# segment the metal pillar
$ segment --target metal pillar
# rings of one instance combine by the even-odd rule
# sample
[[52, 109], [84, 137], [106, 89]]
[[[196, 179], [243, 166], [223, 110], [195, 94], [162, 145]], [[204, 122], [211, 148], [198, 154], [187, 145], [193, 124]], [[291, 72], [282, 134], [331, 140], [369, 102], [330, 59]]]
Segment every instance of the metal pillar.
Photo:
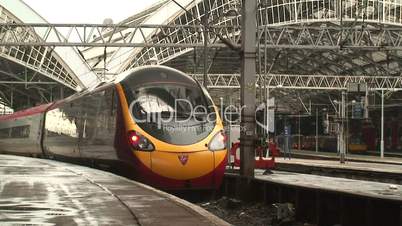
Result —
[[240, 172], [241, 176], [254, 177], [255, 151], [255, 130], [256, 126], [255, 115], [256, 88], [255, 84], [256, 80], [255, 73], [256, 75], [256, 38], [257, 24], [256, 20], [257, 8], [257, 1], [253, 0], [242, 0], [242, 18], [241, 35], [242, 39], [241, 64], [241, 102], [243, 109], [241, 120], [241, 133], [240, 138], [241, 142], [241, 161]]
[[227, 118], [226, 111], [226, 110], [224, 111], [225, 113], [223, 116], [222, 114], [222, 118], [227, 124], [228, 129], [226, 135], [227, 133], [228, 138], [227, 141], [228, 141], [227, 145], [228, 149], [230, 149], [232, 144], [231, 143], [231, 130], [233, 114], [232, 113], [232, 96], [233, 92], [231, 92], [229, 96], [229, 105], [227, 109], [230, 109], [230, 116], [229, 120], [226, 121], [226, 116]]
[[269, 141], [269, 115], [270, 117], [269, 112], [269, 88], [267, 85], [266, 90], [266, 99], [267, 97], [266, 102], [266, 129], [267, 133], [266, 137], [268, 143]]
[[316, 109], [316, 129], [315, 127], [316, 131], [316, 136], [315, 138], [316, 142], [315, 142], [316, 144], [315, 151], [318, 152], [318, 106]]
[[301, 115], [299, 110], [298, 121], [298, 150], [301, 150], [301, 124], [300, 126], [301, 122]]
[[60, 87], [60, 99], [64, 99], [64, 87]]
[[10, 108], [14, 108], [14, 94], [13, 90], [11, 90], [10, 103]]
[[345, 98], [346, 94], [343, 90], [342, 92], [342, 96], [341, 109], [340, 115], [341, 113], [341, 126], [340, 130], [341, 132], [340, 136], [341, 140], [340, 145], [340, 163], [345, 163], [345, 158], [346, 152], [345, 154], [346, 149], [345, 136], [345, 123], [344, 123], [346, 116], [346, 102]]
[[369, 94], [368, 87], [366, 87], [364, 102], [364, 119], [368, 119], [369, 117]]
[[381, 139], [380, 148], [381, 158], [385, 157], [384, 156], [384, 90], [381, 90]]
[[204, 65], [203, 72], [203, 84], [206, 89], [208, 89], [208, 81], [207, 83], [208, 75], [207, 77], [208, 69], [207, 63], [208, 59], [208, 33], [207, 29], [208, 23], [208, 12], [204, 14], [203, 21], [203, 33], [204, 49], [203, 47], [204, 54], [203, 61]]

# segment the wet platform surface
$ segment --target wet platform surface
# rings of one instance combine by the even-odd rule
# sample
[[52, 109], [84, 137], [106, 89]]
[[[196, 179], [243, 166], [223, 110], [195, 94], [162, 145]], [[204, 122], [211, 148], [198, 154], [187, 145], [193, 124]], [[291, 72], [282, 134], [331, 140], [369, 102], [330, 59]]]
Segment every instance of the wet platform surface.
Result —
[[23, 224], [34, 225], [193, 225], [228, 225], [227, 223], [199, 207], [168, 194], [110, 173], [85, 167], [47, 160], [6, 155], [0, 155], [0, 225], [19, 225]]

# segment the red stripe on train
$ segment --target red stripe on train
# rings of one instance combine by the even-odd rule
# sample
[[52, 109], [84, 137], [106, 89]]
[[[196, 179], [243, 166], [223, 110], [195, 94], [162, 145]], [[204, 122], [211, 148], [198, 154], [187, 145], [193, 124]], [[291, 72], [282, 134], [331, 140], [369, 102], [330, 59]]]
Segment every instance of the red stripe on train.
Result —
[[10, 120], [20, 118], [26, 116], [28, 116], [33, 115], [45, 112], [48, 107], [52, 105], [52, 103], [48, 103], [50, 104], [45, 104], [34, 107], [16, 112], [12, 114], [0, 116], [0, 121]]

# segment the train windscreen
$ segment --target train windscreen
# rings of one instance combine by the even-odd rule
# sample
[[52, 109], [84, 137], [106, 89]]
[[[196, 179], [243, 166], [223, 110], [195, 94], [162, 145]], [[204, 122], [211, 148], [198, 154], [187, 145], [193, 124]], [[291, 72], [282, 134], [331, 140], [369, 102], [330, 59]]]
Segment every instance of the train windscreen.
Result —
[[205, 91], [195, 82], [191, 83], [171, 82], [167, 83], [153, 82], [145, 83], [140, 86], [132, 86], [128, 87], [128, 84], [123, 84], [126, 94], [130, 111], [135, 122], [147, 133], [160, 140], [171, 144], [182, 145], [192, 144], [200, 141], [208, 136], [214, 128], [216, 121], [216, 114], [211, 100]]

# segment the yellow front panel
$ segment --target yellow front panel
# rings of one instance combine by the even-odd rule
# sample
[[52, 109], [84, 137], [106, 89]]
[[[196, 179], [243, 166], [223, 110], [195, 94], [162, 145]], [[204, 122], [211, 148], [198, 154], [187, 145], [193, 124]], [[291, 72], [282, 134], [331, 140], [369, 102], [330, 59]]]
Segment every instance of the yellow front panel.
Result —
[[134, 154], [146, 167], [151, 168], [152, 164], [151, 166], [151, 156], [150, 152], [145, 152], [135, 151], [133, 152]]
[[217, 151], [213, 152], [215, 153], [214, 161], [215, 159], [215, 167], [216, 167], [224, 161], [227, 154], [227, 150], [223, 150], [225, 151]]
[[[214, 159], [213, 152], [209, 151], [206, 151], [187, 153], [163, 152], [159, 151], [155, 151], [151, 153], [152, 161], [152, 171], [160, 175], [173, 179], [184, 180], [191, 179], [203, 176], [213, 171], [214, 167]], [[182, 164], [179, 159], [179, 156], [183, 154], [187, 155], [188, 157], [186, 164]]]
[[367, 149], [367, 145], [363, 144], [349, 144], [349, 151], [366, 151]]

